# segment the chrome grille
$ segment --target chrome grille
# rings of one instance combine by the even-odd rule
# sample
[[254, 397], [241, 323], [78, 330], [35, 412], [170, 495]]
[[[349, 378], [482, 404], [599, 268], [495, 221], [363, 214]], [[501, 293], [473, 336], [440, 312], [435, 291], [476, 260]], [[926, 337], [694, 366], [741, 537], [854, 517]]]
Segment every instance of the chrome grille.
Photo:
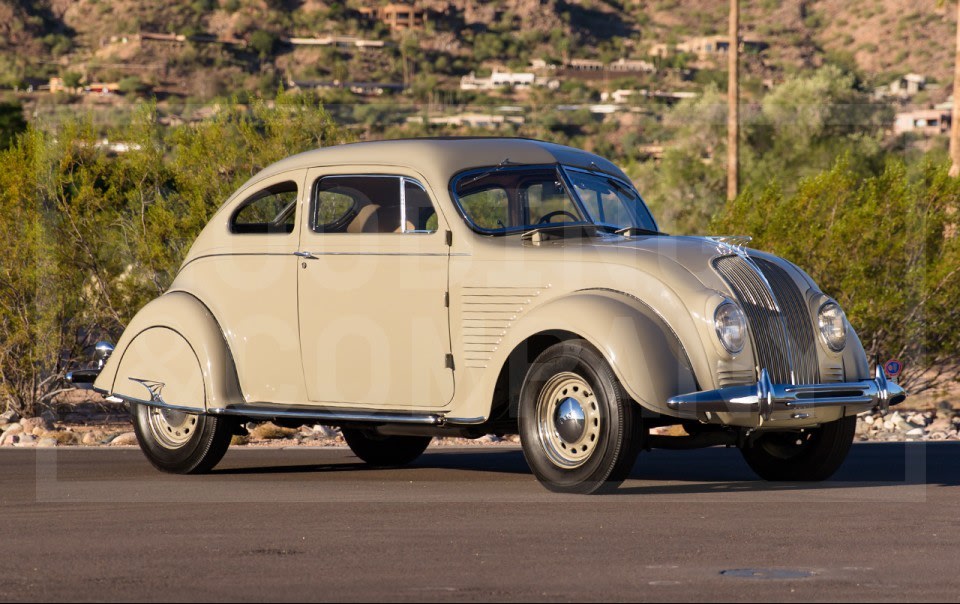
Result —
[[819, 384], [819, 364], [817, 354], [815, 336], [808, 308], [802, 294], [791, 277], [783, 268], [768, 260], [760, 258], [752, 258], [766, 278], [781, 308], [782, 314], [789, 336], [792, 366], [797, 384]]
[[819, 382], [817, 357], [811, 322], [802, 295], [789, 275], [779, 267], [767, 261], [757, 259], [757, 266], [762, 274], [748, 261], [737, 255], [721, 256], [714, 260], [714, 267], [729, 286], [746, 314], [758, 365], [766, 369], [774, 383], [789, 384], [813, 384]]

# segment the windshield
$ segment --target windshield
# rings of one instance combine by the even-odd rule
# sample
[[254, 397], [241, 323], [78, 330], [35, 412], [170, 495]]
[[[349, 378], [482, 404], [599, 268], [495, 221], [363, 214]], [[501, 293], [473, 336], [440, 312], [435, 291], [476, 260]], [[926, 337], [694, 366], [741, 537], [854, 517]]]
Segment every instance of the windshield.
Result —
[[584, 171], [577, 169], [568, 169], [566, 172], [579, 199], [589, 214], [592, 222], [621, 229], [635, 229], [643, 231], [657, 232], [657, 226], [645, 204], [633, 188], [619, 180], [601, 173]]
[[656, 232], [656, 225], [640, 198], [629, 185], [608, 176], [574, 169], [561, 169], [556, 166], [523, 166], [519, 167], [499, 167], [477, 170], [462, 174], [453, 182], [454, 196], [463, 214], [475, 229], [483, 233], [497, 235], [551, 227], [577, 225], [598, 225], [609, 231], [632, 228]]

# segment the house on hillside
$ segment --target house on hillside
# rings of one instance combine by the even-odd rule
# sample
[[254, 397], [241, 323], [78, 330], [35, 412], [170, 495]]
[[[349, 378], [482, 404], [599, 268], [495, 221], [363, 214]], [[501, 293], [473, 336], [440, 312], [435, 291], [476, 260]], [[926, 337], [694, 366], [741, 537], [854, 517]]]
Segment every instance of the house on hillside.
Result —
[[[729, 52], [730, 42], [729, 36], [718, 35], [689, 38], [675, 46], [678, 52], [694, 54], [702, 61], [714, 58], [720, 55], [725, 55]], [[758, 38], [743, 36], [740, 40], [740, 51], [760, 52], [768, 48], [769, 44]]]
[[909, 73], [894, 80], [890, 85], [890, 91], [894, 94], [900, 96], [914, 96], [926, 87], [926, 78], [922, 75], [914, 73]]
[[461, 77], [460, 90], [491, 90], [509, 87], [520, 89], [527, 89], [534, 86], [544, 86], [551, 89], [559, 88], [559, 80], [547, 78], [538, 78], [533, 72], [522, 72], [500, 71], [495, 68], [489, 78], [476, 77], [474, 72]]
[[403, 3], [391, 3], [386, 5], [377, 7], [363, 7], [359, 9], [360, 14], [372, 19], [378, 20], [385, 24], [394, 32], [408, 30], [422, 30], [427, 22], [427, 11], [418, 5]]
[[952, 120], [951, 111], [940, 109], [925, 109], [920, 110], [897, 113], [895, 117], [894, 128], [894, 133], [898, 135], [908, 133], [914, 133], [931, 136], [939, 135], [949, 132]]
[[565, 65], [569, 69], [583, 71], [604, 71], [605, 65], [602, 61], [587, 59], [572, 59]]
[[620, 58], [620, 59], [607, 65], [607, 70], [614, 72], [633, 72], [652, 73], [656, 71], [656, 67], [651, 63], [647, 61], [635, 59], [630, 59]]

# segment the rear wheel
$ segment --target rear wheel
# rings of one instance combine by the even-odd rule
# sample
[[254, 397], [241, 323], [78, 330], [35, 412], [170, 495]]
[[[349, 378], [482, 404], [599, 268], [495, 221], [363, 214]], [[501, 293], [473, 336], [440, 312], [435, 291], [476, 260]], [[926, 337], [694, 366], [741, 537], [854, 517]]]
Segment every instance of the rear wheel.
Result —
[[220, 461], [228, 449], [233, 432], [234, 420], [226, 418], [190, 413], [132, 403], [132, 412], [135, 430], [141, 449], [151, 464], [162, 471], [180, 474], [196, 474], [208, 472]]
[[410, 436], [382, 436], [368, 431], [356, 429], [342, 429], [343, 438], [355, 455], [368, 464], [375, 467], [398, 467], [406, 465], [412, 462], [420, 456], [431, 442], [432, 437]]
[[612, 370], [600, 354], [584, 340], [569, 340], [550, 347], [537, 358], [527, 373], [521, 392], [519, 407], [519, 422], [524, 455], [533, 473], [546, 488], [553, 491], [584, 494], [615, 490], [628, 475], [636, 460], [640, 443], [640, 408], [626, 394]]
[[771, 481], [822, 481], [834, 474], [846, 458], [854, 438], [856, 425], [856, 416], [849, 416], [815, 428], [791, 431], [765, 433], [740, 450], [748, 464], [761, 478]]

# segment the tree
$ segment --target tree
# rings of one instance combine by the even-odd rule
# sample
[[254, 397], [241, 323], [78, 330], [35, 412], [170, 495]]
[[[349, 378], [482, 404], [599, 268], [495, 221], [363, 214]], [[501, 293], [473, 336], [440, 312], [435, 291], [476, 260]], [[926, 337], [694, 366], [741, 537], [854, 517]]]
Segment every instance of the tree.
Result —
[[277, 41], [277, 37], [270, 32], [258, 28], [250, 37], [249, 42], [250, 48], [257, 52], [260, 59], [264, 60], [273, 54]]
[[0, 149], [6, 148], [12, 145], [18, 135], [26, 130], [27, 124], [23, 116], [23, 106], [18, 102], [2, 102], [0, 105]]
[[79, 87], [83, 77], [80, 73], [72, 71], [68, 71], [62, 74], [62, 80], [65, 87], [72, 92]]
[[326, 112], [308, 98], [279, 94], [273, 107], [258, 99], [248, 108], [226, 102], [210, 121], [167, 129], [160, 125], [153, 105], [143, 109], [130, 124], [109, 133], [109, 138], [129, 142], [131, 151], [112, 156], [98, 146], [101, 135], [89, 120], [72, 120], [58, 126], [55, 136], [42, 127], [28, 127], [19, 144], [0, 153], [0, 400], [26, 417], [37, 412], [63, 388], [66, 369], [87, 358], [90, 344], [103, 337], [115, 340], [138, 309], [168, 287], [195, 236], [234, 189], [266, 165], [294, 153], [342, 141], [343, 135]]

